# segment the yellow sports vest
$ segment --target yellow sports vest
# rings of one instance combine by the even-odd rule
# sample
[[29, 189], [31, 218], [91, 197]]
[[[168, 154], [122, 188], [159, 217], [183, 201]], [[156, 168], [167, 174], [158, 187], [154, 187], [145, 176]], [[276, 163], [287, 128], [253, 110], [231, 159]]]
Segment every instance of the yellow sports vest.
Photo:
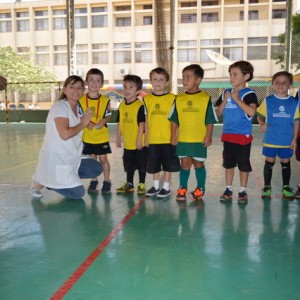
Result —
[[159, 95], [149, 94], [144, 97], [144, 101], [146, 109], [147, 114], [148, 128], [148, 140], [149, 144], [169, 144], [171, 139], [171, 123], [168, 119], [168, 117], [175, 99], [175, 95], [171, 93], [168, 93], [163, 95]]
[[[110, 101], [107, 96], [101, 95], [97, 100], [89, 98], [87, 94], [81, 97], [79, 101], [84, 112], [88, 107], [93, 109], [94, 114], [92, 118], [90, 122], [97, 123], [104, 118]], [[99, 129], [94, 128], [90, 130], [85, 127], [83, 131], [83, 136], [82, 138], [85, 143], [95, 144], [99, 144], [109, 142], [109, 131], [107, 125]]]
[[206, 135], [207, 130], [205, 122], [206, 118], [206, 115], [210, 99], [210, 95], [203, 91], [198, 92], [200, 93], [190, 94], [184, 93], [180, 93], [177, 97], [175, 103], [179, 121], [178, 138], [178, 142], [188, 142], [192, 143], [197, 142], [203, 142]]
[[[128, 104], [127, 105], [125, 100], [122, 101], [119, 106], [119, 124], [122, 135], [123, 135], [124, 149], [131, 150], [137, 150], [136, 145], [138, 134], [138, 126], [139, 128], [138, 119], [138, 112], [143, 103], [141, 100], [138, 99], [133, 102]], [[144, 133], [142, 142], [144, 143]]]

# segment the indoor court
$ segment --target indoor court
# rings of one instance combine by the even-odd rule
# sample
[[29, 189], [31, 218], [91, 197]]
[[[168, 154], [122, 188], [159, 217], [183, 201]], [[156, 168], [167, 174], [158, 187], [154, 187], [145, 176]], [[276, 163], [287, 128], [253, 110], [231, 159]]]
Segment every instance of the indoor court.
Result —
[[[30, 193], [31, 176], [34, 172], [46, 124], [9, 124], [1, 123], [0, 128], [0, 273], [0, 300], [82, 299], [123, 300], [170, 300], [235, 300], [240, 299], [287, 300], [300, 299], [300, 201], [282, 200], [281, 195], [281, 167], [278, 161], [274, 168], [272, 184], [273, 196], [271, 200], [262, 200], [260, 194], [263, 184], [263, 174], [264, 158], [261, 153], [261, 142], [262, 134], [258, 132], [258, 127], [254, 126], [254, 140], [251, 153], [253, 171], [250, 175], [248, 187], [248, 205], [238, 205], [236, 199], [239, 186], [237, 170], [234, 182], [234, 198], [231, 204], [221, 204], [218, 199], [225, 189], [225, 179], [222, 161], [221, 124], [214, 127], [213, 144], [209, 149], [206, 164], [207, 175], [206, 192], [203, 202], [193, 203], [189, 198], [186, 204], [176, 202], [175, 198], [178, 185], [178, 172], [172, 175], [171, 196], [161, 200], [151, 197], [138, 196], [136, 192], [128, 195], [117, 195], [115, 189], [123, 184], [126, 178], [122, 163], [123, 150], [115, 147], [115, 124], [110, 124], [112, 154], [108, 156], [111, 166], [112, 193], [103, 195], [99, 193], [87, 194], [80, 200], [65, 199], [55, 192], [43, 189], [43, 199], [33, 199]], [[291, 186], [297, 187], [297, 163], [293, 156]], [[195, 176], [192, 168], [189, 184], [189, 190], [195, 189]], [[152, 186], [152, 175], [147, 174], [147, 187]], [[84, 185], [88, 187], [89, 181], [84, 179]], [[103, 183], [100, 176], [100, 189]]]

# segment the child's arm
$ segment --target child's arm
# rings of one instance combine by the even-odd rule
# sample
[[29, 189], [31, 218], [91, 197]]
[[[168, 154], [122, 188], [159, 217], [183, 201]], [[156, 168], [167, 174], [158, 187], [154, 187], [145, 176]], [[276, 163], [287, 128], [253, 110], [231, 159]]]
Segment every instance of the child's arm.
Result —
[[139, 150], [141, 150], [143, 146], [143, 144], [142, 140], [143, 134], [145, 130], [145, 122], [140, 122], [138, 128], [138, 134], [136, 144], [136, 148]]
[[265, 122], [265, 118], [263, 116], [259, 115], [257, 115], [257, 119], [259, 126], [259, 131], [263, 133], [265, 133], [268, 126], [267, 122], [266, 124]]
[[177, 145], [178, 141], [178, 127], [177, 123], [176, 123], [172, 121], [171, 122], [171, 144], [173, 145]]
[[222, 115], [226, 104], [228, 99], [230, 96], [230, 91], [226, 91], [224, 95], [224, 98], [219, 106], [217, 106], [216, 111], [217, 116], [219, 119]]
[[231, 96], [243, 111], [250, 117], [251, 117], [255, 116], [256, 112], [256, 104], [253, 103], [247, 104], [243, 101], [240, 98], [239, 94], [239, 90], [237, 89], [233, 89]]
[[299, 119], [295, 121], [294, 124], [294, 137], [292, 141], [291, 148], [295, 149], [297, 144], [297, 140], [299, 127]]
[[149, 146], [148, 137], [149, 128], [147, 115], [146, 114], [145, 127], [145, 142], [144, 142], [146, 147], [147, 147]]
[[109, 116], [111, 115], [107, 116], [99, 121], [95, 126], [97, 129], [100, 129], [104, 127], [106, 123], [108, 123], [110, 119], [111, 116]]
[[117, 125], [116, 136], [116, 146], [119, 148], [121, 148], [121, 134], [120, 125], [118, 121]]
[[205, 147], [209, 147], [212, 143], [213, 126], [213, 125], [214, 124], [207, 124], [207, 132], [205, 137], [203, 143]]

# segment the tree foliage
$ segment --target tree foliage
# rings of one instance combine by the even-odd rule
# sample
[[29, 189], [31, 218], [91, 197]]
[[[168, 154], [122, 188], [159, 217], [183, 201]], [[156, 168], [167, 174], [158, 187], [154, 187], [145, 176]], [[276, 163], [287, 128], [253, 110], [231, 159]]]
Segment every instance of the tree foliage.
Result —
[[[300, 69], [300, 14], [298, 14], [292, 17], [292, 28], [291, 47], [291, 64], [296, 70], [296, 71]], [[277, 53], [276, 58], [276, 63], [281, 65], [282, 69], [283, 67], [284, 69], [285, 55], [284, 51]], [[284, 46], [286, 41], [286, 33], [285, 33], [278, 35], [278, 40], [281, 45]], [[281, 48], [284, 49], [284, 47]]]
[[25, 93], [38, 94], [46, 90], [50, 90], [54, 85], [56, 78], [55, 74], [49, 71], [43, 66], [37, 65], [33, 65], [29, 58], [23, 56], [17, 55], [11, 47], [0, 47], [0, 74], [7, 78], [8, 84], [7, 89], [12, 92], [17, 91], [21, 93]]

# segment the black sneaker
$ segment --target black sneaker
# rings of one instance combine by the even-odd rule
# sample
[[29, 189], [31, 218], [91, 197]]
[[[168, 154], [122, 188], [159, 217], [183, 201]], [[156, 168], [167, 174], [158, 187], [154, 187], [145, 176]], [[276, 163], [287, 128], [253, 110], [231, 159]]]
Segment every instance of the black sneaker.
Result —
[[170, 195], [170, 190], [167, 190], [163, 188], [157, 193], [156, 197], [157, 195], [157, 198], [164, 198]]
[[98, 181], [99, 180], [92, 180], [89, 185], [88, 189], [88, 193], [95, 192], [97, 191]]
[[111, 193], [111, 181], [109, 180], [105, 181], [103, 181], [103, 185], [101, 191], [103, 193]]
[[248, 202], [248, 197], [246, 192], [244, 190], [243, 192], [239, 192], [238, 195], [238, 204], [247, 204]]
[[155, 195], [159, 193], [159, 189], [155, 189], [154, 185], [153, 187], [152, 187], [147, 191], [145, 195], [150, 197]]

